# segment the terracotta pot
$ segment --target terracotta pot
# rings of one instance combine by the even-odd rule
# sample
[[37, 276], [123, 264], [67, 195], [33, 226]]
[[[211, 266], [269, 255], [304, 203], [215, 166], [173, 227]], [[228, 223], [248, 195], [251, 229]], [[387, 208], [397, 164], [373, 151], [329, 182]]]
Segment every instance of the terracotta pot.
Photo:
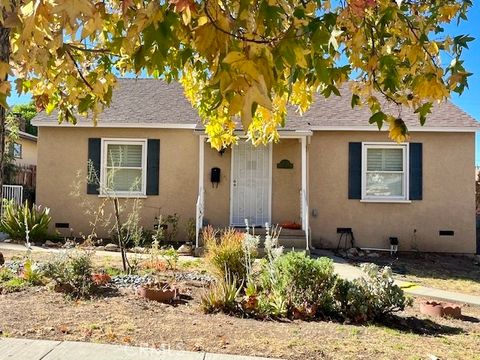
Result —
[[443, 305], [443, 309], [444, 315], [445, 316], [451, 317], [457, 319], [462, 318], [461, 309], [462, 308], [458, 305], [450, 303], [447, 303]]
[[139, 295], [149, 300], [152, 300], [162, 302], [169, 302], [173, 300], [177, 295], [177, 289], [169, 289], [155, 288], [151, 288], [143, 286], [139, 286], [138, 291]]
[[427, 302], [422, 302], [420, 305], [420, 312], [425, 315], [432, 316], [440, 317], [444, 315], [444, 312], [442, 304], [434, 301], [425, 301]]

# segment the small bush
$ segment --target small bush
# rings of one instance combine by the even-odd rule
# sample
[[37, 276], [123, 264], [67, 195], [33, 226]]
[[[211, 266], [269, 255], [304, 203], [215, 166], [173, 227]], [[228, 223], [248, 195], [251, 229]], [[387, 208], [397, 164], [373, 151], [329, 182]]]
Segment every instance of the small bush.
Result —
[[24, 264], [21, 276], [29, 285], [33, 285], [34, 286], [43, 284], [41, 271], [40, 273], [37, 266], [29, 259], [28, 258]]
[[1, 268], [0, 269], [0, 283], [8, 281], [14, 278], [15, 278], [15, 274], [8, 268], [5, 267]]
[[58, 257], [51, 261], [45, 264], [44, 272], [44, 276], [52, 280], [55, 284], [55, 288], [74, 298], [86, 298], [90, 296], [94, 288], [94, 283], [92, 279], [92, 264], [90, 254], [84, 251], [75, 251], [75, 252]]
[[0, 284], [0, 293], [5, 293], [18, 292], [24, 290], [28, 285], [28, 283], [23, 279], [19, 277], [15, 277], [5, 282], [1, 283]]
[[0, 224], [0, 230], [10, 235], [12, 238], [25, 240], [27, 237], [27, 230], [29, 239], [37, 242], [46, 240], [48, 233], [48, 228], [51, 218], [49, 215], [49, 208], [43, 208], [37, 205], [29, 206], [27, 202], [22, 205], [18, 205], [12, 201], [6, 201], [5, 199], [4, 212]]
[[362, 322], [370, 320], [379, 320], [391, 313], [401, 311], [412, 304], [411, 299], [407, 298], [401, 288], [394, 284], [391, 269], [388, 267], [381, 268], [374, 264], [362, 264], [362, 270], [366, 276], [350, 281], [338, 279], [335, 285], [334, 296], [337, 302], [337, 312], [344, 318], [356, 322]]
[[245, 265], [245, 252], [243, 242], [245, 238], [245, 234], [233, 229], [227, 229], [221, 232], [217, 232], [210, 226], [203, 231], [203, 238], [206, 250], [205, 259], [207, 263], [214, 273], [219, 279], [223, 279], [227, 276], [234, 279], [240, 283], [245, 281], [247, 271]]
[[303, 252], [290, 252], [276, 259], [272, 266], [264, 266], [262, 277], [262, 290], [268, 294], [275, 294], [278, 303], [280, 297], [285, 301], [289, 314], [298, 314], [313, 317], [317, 316], [317, 313], [322, 314], [331, 313], [333, 306], [333, 296], [332, 291], [336, 276], [334, 273], [333, 262], [327, 258], [313, 259], [309, 257]]
[[239, 305], [237, 300], [243, 287], [237, 284], [237, 280], [229, 275], [226, 275], [224, 279], [221, 279], [214, 283], [206, 293], [201, 296], [201, 306], [204, 312], [209, 313], [222, 311], [226, 313], [233, 313], [238, 311]]

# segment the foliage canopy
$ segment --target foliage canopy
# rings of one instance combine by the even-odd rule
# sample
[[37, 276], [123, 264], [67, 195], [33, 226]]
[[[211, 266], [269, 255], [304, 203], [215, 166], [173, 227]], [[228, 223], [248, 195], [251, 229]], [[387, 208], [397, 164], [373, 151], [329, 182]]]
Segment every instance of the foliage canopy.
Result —
[[[0, 25], [10, 30], [10, 63], [0, 63], [0, 78], [5, 79], [8, 73], [15, 75], [16, 88], [21, 92], [31, 92], [39, 109], [49, 112], [59, 108], [59, 120], [75, 122], [75, 115], [91, 112], [94, 120], [104, 105], [109, 105], [117, 75], [132, 73], [182, 81], [187, 96], [198, 111], [205, 124], [212, 146], [219, 149], [237, 141], [234, 132], [238, 119], [253, 143], [264, 143], [278, 139], [277, 127], [284, 125], [289, 103], [299, 112], [307, 111], [316, 91], [325, 97], [339, 94], [339, 86], [350, 78], [358, 80], [352, 86], [352, 106], [368, 106], [373, 114], [369, 121], [380, 127], [386, 123], [390, 126], [390, 138], [403, 141], [409, 132], [401, 118], [401, 107], [410, 108], [418, 114], [420, 124], [424, 123], [433, 103], [446, 100], [452, 92], [461, 93], [467, 85], [468, 74], [463, 65], [462, 52], [473, 39], [465, 34], [452, 37], [445, 34], [443, 26], [453, 21], [465, 20], [472, 1], [446, 0], [345, 0], [331, 2], [327, 0], [91, 0], [0, 0]], [[11, 84], [4, 79], [0, 84], [0, 102], [5, 107]], [[394, 106], [385, 106], [385, 99]]]

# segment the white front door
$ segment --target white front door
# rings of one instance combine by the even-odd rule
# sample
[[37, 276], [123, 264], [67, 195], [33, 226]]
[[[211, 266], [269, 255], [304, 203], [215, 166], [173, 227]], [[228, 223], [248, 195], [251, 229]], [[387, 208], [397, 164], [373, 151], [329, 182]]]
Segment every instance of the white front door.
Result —
[[270, 223], [271, 193], [271, 145], [266, 146], [260, 145], [256, 147], [249, 142], [241, 141], [235, 146], [233, 146], [232, 159], [232, 172], [231, 195], [230, 207], [231, 207], [230, 221], [233, 226], [245, 226], [245, 219], [248, 219], [250, 225], [264, 226], [266, 222]]

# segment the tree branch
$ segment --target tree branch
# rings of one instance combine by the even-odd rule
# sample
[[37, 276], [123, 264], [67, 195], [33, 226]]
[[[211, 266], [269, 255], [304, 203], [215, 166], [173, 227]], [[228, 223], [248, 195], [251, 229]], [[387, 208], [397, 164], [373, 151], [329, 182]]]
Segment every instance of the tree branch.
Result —
[[80, 77], [85, 84], [86, 85], [88, 86], [91, 91], [93, 91], [93, 87], [92, 86], [84, 76], [82, 71], [79, 65], [72, 54], [71, 53], [69, 49], [67, 47], [66, 52], [72, 61]]

